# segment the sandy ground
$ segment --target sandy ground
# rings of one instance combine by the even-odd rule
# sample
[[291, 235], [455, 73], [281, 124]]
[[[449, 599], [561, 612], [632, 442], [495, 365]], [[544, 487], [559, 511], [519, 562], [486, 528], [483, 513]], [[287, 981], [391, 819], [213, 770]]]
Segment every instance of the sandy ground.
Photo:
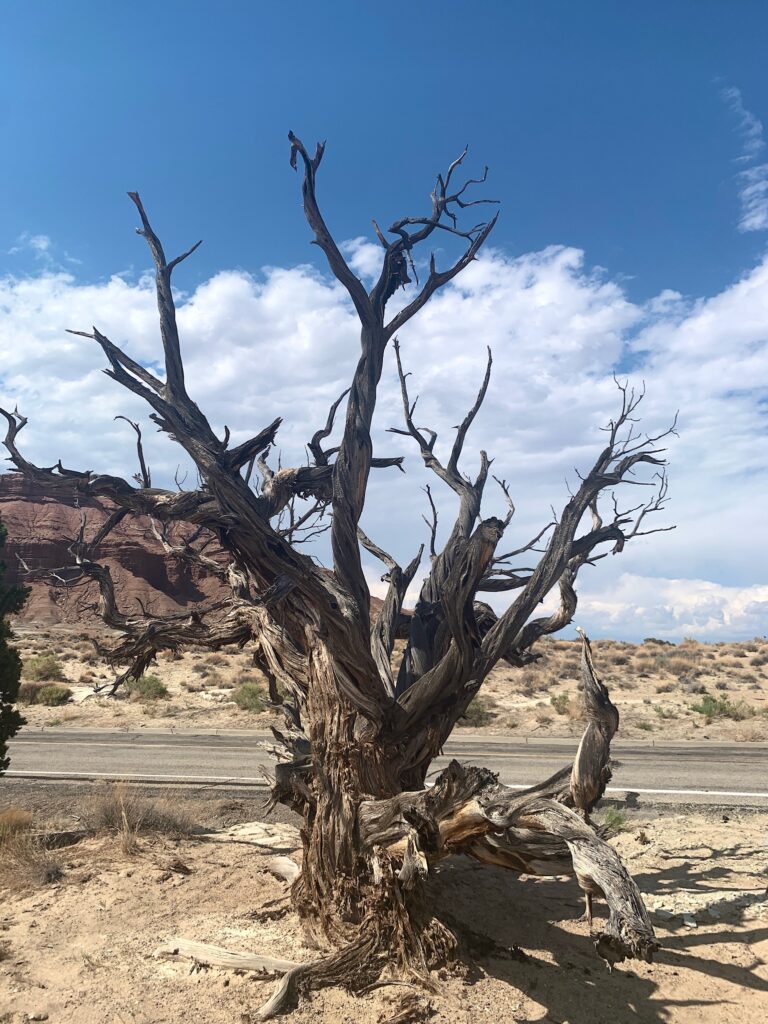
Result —
[[[594, 643], [595, 663], [621, 713], [621, 738], [768, 741], [768, 641], [760, 638], [750, 643], [708, 644], [689, 642], [674, 646], [651, 642], [636, 645], [605, 641]], [[65, 627], [36, 628], [25, 626], [18, 629], [18, 646], [24, 658], [54, 653], [74, 693], [74, 701], [63, 707], [28, 707], [24, 713], [32, 726], [130, 727], [215, 729], [265, 727], [274, 719], [273, 713], [241, 711], [231, 700], [236, 689], [245, 680], [266, 686], [247, 651], [187, 652], [177, 660], [162, 655], [151, 671], [168, 687], [169, 698], [145, 702], [92, 696], [93, 686], [114, 678], [82, 631]], [[475, 732], [536, 737], [581, 735], [578, 643], [552, 640], [540, 644], [541, 660], [521, 670], [501, 664], [487, 679], [479, 699], [481, 718], [464, 723]], [[719, 712], [710, 718], [699, 709], [705, 694], [721, 702]]]
[[[732, 815], [729, 820], [698, 814], [634, 820], [615, 842], [645, 895], [663, 947], [655, 964], [622, 964], [611, 974], [595, 955], [586, 925], [575, 921], [582, 908], [580, 893], [572, 879], [518, 880], [502, 871], [459, 860], [442, 865], [432, 881], [438, 914], [449, 910], [459, 924], [509, 947], [509, 955], [475, 953], [467, 964], [433, 976], [439, 991], [418, 996], [437, 1024], [513, 1021], [523, 1024], [615, 1024], [630, 1021], [682, 1024], [762, 1024], [768, 1015], [767, 815]], [[215, 967], [191, 973], [189, 963], [155, 958], [152, 951], [175, 936], [300, 960], [314, 955], [304, 944], [297, 919], [290, 913], [278, 920], [260, 920], [258, 911], [285, 894], [285, 885], [267, 872], [265, 855], [253, 847], [195, 839], [141, 838], [136, 852], [125, 854], [116, 839], [101, 836], [57, 853], [65, 872], [58, 883], [26, 892], [0, 892], [0, 1022], [18, 1024], [46, 1013], [53, 1024], [169, 1024], [192, 1019], [209, 1024], [243, 1022], [269, 995], [274, 983], [250, 973], [236, 974]], [[394, 1016], [407, 989], [387, 986], [357, 997], [335, 988], [321, 991], [302, 1003], [290, 1019], [305, 1024], [383, 1024]], [[525, 951], [523, 958], [510, 954], [515, 945]], [[181, 875], [178, 861], [191, 872]]]

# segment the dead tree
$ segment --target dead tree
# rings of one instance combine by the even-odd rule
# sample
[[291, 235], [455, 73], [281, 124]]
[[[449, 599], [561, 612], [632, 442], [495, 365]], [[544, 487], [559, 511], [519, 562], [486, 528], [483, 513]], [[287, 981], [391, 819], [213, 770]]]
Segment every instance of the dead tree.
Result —
[[[499, 480], [510, 509], [504, 518], [482, 517], [481, 504], [492, 460], [481, 451], [476, 474], [459, 469], [465, 441], [490, 384], [491, 356], [476, 400], [441, 459], [435, 432], [418, 424], [396, 335], [435, 294], [473, 261], [496, 224], [496, 216], [462, 229], [459, 215], [492, 200], [471, 198], [486, 176], [457, 183], [465, 153], [436, 179], [428, 213], [395, 221], [386, 233], [375, 226], [382, 249], [381, 271], [370, 292], [351, 270], [320, 212], [315, 188], [325, 146], [310, 154], [291, 132], [290, 164], [301, 172], [304, 211], [315, 241], [348, 294], [360, 323], [360, 355], [349, 387], [309, 443], [309, 465], [274, 469], [267, 462], [281, 422], [277, 419], [234, 448], [216, 433], [187, 390], [171, 282], [172, 271], [198, 246], [169, 261], [137, 193], [131, 193], [154, 262], [165, 375], [162, 380], [98, 331], [75, 332], [98, 343], [108, 362], [107, 375], [148, 403], [151, 419], [188, 453], [200, 477], [196, 490], [153, 487], [136, 424], [140, 471], [133, 481], [64, 467], [40, 468], [27, 461], [16, 444], [26, 418], [8, 411], [5, 443], [15, 468], [53, 494], [79, 494], [108, 499], [116, 510], [89, 543], [85, 524], [72, 543], [73, 565], [47, 578], [65, 587], [89, 583], [98, 587], [100, 615], [124, 636], [107, 655], [124, 669], [114, 683], [143, 672], [159, 652], [195, 645], [217, 650], [231, 644], [252, 648], [288, 723], [274, 734], [287, 751], [278, 768], [272, 797], [303, 816], [303, 862], [293, 889], [294, 904], [316, 943], [331, 951], [323, 960], [289, 971], [271, 1012], [284, 1003], [298, 978], [302, 985], [361, 982], [388, 965], [418, 976], [454, 952], [456, 938], [425, 899], [425, 876], [444, 857], [463, 854], [525, 874], [574, 872], [587, 893], [605, 896], [610, 914], [596, 938], [597, 949], [610, 963], [630, 956], [649, 960], [657, 943], [640, 895], [618, 857], [590, 823], [588, 812], [604, 790], [615, 708], [594, 676], [588, 647], [584, 654], [590, 722], [576, 765], [524, 793], [510, 791], [485, 769], [452, 763], [427, 789], [427, 771], [494, 665], [501, 659], [518, 666], [532, 659], [535, 643], [573, 620], [577, 572], [647, 530], [646, 517], [664, 506], [667, 488], [662, 437], [640, 434], [635, 415], [643, 395], [619, 385], [621, 409], [608, 426], [604, 446], [561, 512], [530, 543], [504, 554], [501, 542], [515, 512], [507, 485]], [[430, 565], [411, 616], [401, 614], [406, 589], [417, 573], [421, 550], [405, 569], [364, 535], [359, 526], [370, 474], [403, 461], [372, 453], [371, 429], [385, 351], [394, 340], [405, 419], [394, 430], [411, 438], [425, 465], [456, 495], [458, 511], [444, 547], [436, 544], [436, 520], [430, 526]], [[98, 543], [125, 516], [147, 516], [169, 554], [203, 563], [231, 585], [231, 597], [185, 616], [132, 615], [118, 608], [109, 571], [97, 562]], [[423, 281], [415, 273], [420, 246], [443, 233], [462, 240], [464, 254], [442, 271], [432, 254]], [[360, 555], [364, 547], [387, 567], [388, 594], [374, 621]], [[300, 549], [301, 530], [314, 530], [323, 514], [330, 529], [332, 568], [321, 568]], [[651, 489], [649, 500], [624, 510], [616, 495], [641, 482]], [[509, 591], [514, 599], [499, 617], [477, 595]], [[542, 601], [555, 589], [560, 593], [556, 612], [534, 617]], [[342, 402], [345, 416], [338, 445], [326, 446]], [[181, 522], [191, 533], [182, 544], [168, 540], [168, 527]], [[387, 317], [388, 301], [412, 282], [399, 311]], [[400, 663], [392, 667], [395, 638], [406, 638]], [[600, 511], [612, 495], [609, 517]]]

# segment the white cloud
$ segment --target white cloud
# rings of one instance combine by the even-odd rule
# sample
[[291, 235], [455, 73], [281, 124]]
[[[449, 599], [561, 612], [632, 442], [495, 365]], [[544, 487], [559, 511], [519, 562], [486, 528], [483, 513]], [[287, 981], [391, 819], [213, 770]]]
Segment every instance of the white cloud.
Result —
[[738, 174], [741, 215], [739, 222], [739, 230], [743, 232], [759, 231], [768, 229], [768, 162], [754, 163], [766, 146], [762, 122], [745, 107], [740, 89], [729, 86], [721, 91], [721, 96], [728, 105], [737, 120], [737, 129], [742, 141], [742, 152], [737, 162], [746, 166]]
[[[693, 300], [667, 290], [643, 305], [632, 303], [618, 283], [586, 266], [583, 253], [573, 248], [554, 246], [515, 259], [491, 250], [432, 301], [399, 337], [413, 395], [420, 394], [417, 420], [439, 431], [438, 449], [445, 453], [460, 415], [471, 405], [484, 370], [486, 344], [493, 348], [494, 368], [486, 403], [471, 432], [463, 462], [464, 472], [474, 472], [480, 447], [495, 457], [494, 471], [509, 481], [518, 510], [507, 537], [511, 548], [528, 539], [568, 497], [566, 482], [590, 465], [604, 440], [599, 428], [616, 411], [617, 395], [612, 375], [631, 365], [634, 382], [645, 379], [644, 425], [656, 432], [681, 407], [680, 438], [671, 444], [671, 519], [679, 530], [633, 542], [618, 558], [607, 558], [583, 573], [580, 619], [597, 633], [630, 636], [738, 631], [751, 635], [766, 581], [768, 550], [763, 523], [768, 457], [764, 443], [768, 389], [768, 257], [719, 295]], [[350, 378], [360, 349], [355, 318], [342, 288], [310, 267], [268, 268], [260, 277], [224, 270], [178, 301], [189, 390], [220, 433], [227, 423], [236, 444], [281, 414], [285, 420], [279, 436], [284, 465], [305, 459], [305, 444]], [[65, 465], [127, 475], [135, 468], [130, 430], [112, 418], [120, 412], [151, 426], [139, 401], [100, 374], [104, 360], [94, 343], [65, 334], [65, 327], [87, 329], [93, 323], [142, 362], [155, 364], [161, 351], [152, 281], [117, 276], [98, 284], [81, 283], [72, 275], [47, 271], [37, 276], [0, 280], [0, 401], [20, 408], [31, 419], [21, 438], [31, 459], [47, 465], [61, 457]], [[407, 455], [407, 478], [393, 471], [375, 472], [363, 522], [369, 535], [403, 561], [409, 560], [424, 537], [422, 484], [430, 480], [410, 440], [384, 432], [402, 418], [393, 357], [387, 354], [373, 436], [377, 453]], [[157, 484], [171, 480], [182, 453], [150, 428], [145, 441]], [[433, 479], [442, 534], [450, 525], [455, 499]], [[374, 264], [362, 240], [355, 240], [356, 268], [362, 274]], [[501, 495], [492, 483], [487, 490], [487, 513], [503, 510]], [[627, 580], [655, 580], [633, 597]], [[379, 566], [368, 565], [372, 580], [379, 577]], [[705, 618], [706, 599], [715, 602]]]
[[51, 240], [47, 235], [41, 234], [30, 234], [25, 232], [17, 239], [15, 244], [7, 251], [9, 255], [15, 255], [26, 251], [30, 251], [38, 257], [44, 257], [50, 252], [52, 244]]
[[613, 584], [596, 593], [589, 591], [581, 596], [578, 618], [593, 635], [612, 636], [617, 629], [624, 630], [628, 622], [637, 621], [642, 627], [638, 634], [670, 638], [685, 636], [706, 640], [748, 639], [765, 635], [768, 618], [768, 584], [741, 587], [724, 585], [701, 579], [678, 579], [656, 578], [624, 573]]
[[370, 280], [376, 278], [381, 270], [383, 258], [383, 250], [381, 246], [373, 243], [364, 236], [359, 236], [343, 243], [342, 250], [350, 266], [357, 275], [366, 280]]

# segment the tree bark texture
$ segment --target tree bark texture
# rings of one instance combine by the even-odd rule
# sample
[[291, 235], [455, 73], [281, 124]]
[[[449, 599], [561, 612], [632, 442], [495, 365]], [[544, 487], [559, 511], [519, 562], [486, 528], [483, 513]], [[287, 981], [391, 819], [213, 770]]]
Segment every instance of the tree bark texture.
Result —
[[[183, 448], [198, 470], [199, 486], [192, 490], [155, 487], [143, 452], [141, 426], [133, 422], [139, 470], [132, 480], [92, 472], [30, 464], [17, 444], [27, 420], [17, 411], [1, 410], [7, 422], [5, 442], [13, 466], [50, 493], [110, 498], [115, 513], [94, 529], [83, 516], [79, 535], [70, 539], [71, 564], [54, 571], [28, 572], [54, 586], [96, 588], [100, 616], [123, 637], [104, 653], [117, 670], [111, 691], [148, 668], [159, 651], [246, 646], [269, 681], [270, 696], [286, 723], [273, 729], [280, 758], [271, 797], [302, 815], [302, 872], [293, 885], [294, 902], [317, 946], [336, 950], [312, 967], [289, 969], [284, 988], [376, 973], [387, 962], [424, 978], [430, 965], [451, 955], [456, 940], [425, 897], [425, 878], [442, 859], [461, 854], [523, 874], [574, 874], [588, 897], [605, 897], [610, 915], [596, 936], [597, 951], [611, 963], [630, 956], [650, 959], [656, 942], [637, 887], [589, 817], [610, 778], [610, 743], [619, 715], [596, 672], [587, 638], [582, 639], [586, 730], [572, 765], [525, 793], [511, 792], [483, 768], [453, 764], [428, 788], [428, 769], [494, 666], [501, 660], [518, 667], [536, 659], [535, 643], [572, 622], [578, 572], [648, 532], [648, 517], [666, 507], [667, 490], [663, 439], [675, 429], [642, 435], [635, 424], [643, 393], [618, 383], [620, 410], [606, 428], [606, 442], [561, 511], [527, 543], [504, 551], [515, 506], [507, 481], [493, 477], [508, 510], [504, 518], [482, 516], [492, 458], [480, 451], [474, 473], [461, 468], [467, 437], [491, 382], [490, 350], [476, 398], [447, 446], [417, 420], [398, 334], [429, 300], [475, 260], [495, 225], [496, 216], [464, 229], [458, 219], [493, 201], [472, 196], [488, 174], [458, 183], [466, 151], [435, 179], [428, 212], [374, 230], [383, 250], [380, 275], [369, 292], [346, 262], [319, 208], [316, 185], [325, 145], [311, 152], [290, 132], [291, 165], [301, 173], [303, 209], [315, 242], [346, 292], [360, 322], [360, 353], [351, 382], [308, 443], [309, 465], [273, 469], [269, 454], [282, 423], [278, 418], [233, 448], [228, 426], [221, 439], [187, 391], [171, 279], [174, 270], [198, 245], [169, 261], [137, 193], [130, 193], [155, 266], [164, 378], [134, 359], [98, 330], [72, 332], [96, 342], [108, 362], [107, 375], [147, 402], [153, 422]], [[403, 457], [374, 453], [371, 432], [385, 352], [392, 341], [396, 356], [404, 418], [392, 431], [409, 439], [426, 467], [456, 498], [456, 517], [441, 543], [432, 491], [427, 487], [428, 562], [413, 612], [404, 612], [405, 592], [419, 574], [424, 546], [404, 568], [360, 529], [370, 474], [403, 469]], [[196, 562], [229, 584], [230, 598], [183, 615], [160, 617], [119, 608], [108, 569], [98, 563], [99, 544], [125, 516], [146, 516], [167, 556]], [[442, 271], [432, 253], [420, 282], [416, 263], [423, 243], [447, 234], [461, 240], [465, 251]], [[384, 564], [387, 594], [374, 620], [362, 559], [363, 549]], [[333, 565], [324, 568], [306, 554], [302, 544], [329, 528]], [[511, 594], [508, 607], [499, 615], [481, 598], [485, 592]], [[620, 499], [631, 485], [645, 485], [645, 501], [625, 506]], [[169, 540], [168, 524], [186, 524], [185, 540]], [[387, 303], [403, 288], [403, 304], [388, 320]], [[554, 612], [541, 616], [540, 605], [552, 593], [559, 599]], [[394, 659], [396, 637], [406, 640], [402, 658]]]

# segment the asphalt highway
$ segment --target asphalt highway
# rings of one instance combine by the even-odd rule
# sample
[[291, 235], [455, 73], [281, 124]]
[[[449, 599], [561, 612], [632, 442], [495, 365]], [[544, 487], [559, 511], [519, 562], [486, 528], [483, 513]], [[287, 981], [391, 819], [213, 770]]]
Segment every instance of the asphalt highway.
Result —
[[[90, 781], [121, 779], [138, 782], [196, 786], [242, 787], [264, 785], [264, 768], [268, 770], [274, 761], [261, 745], [272, 741], [269, 732], [238, 732], [200, 733], [187, 731], [36, 729], [25, 728], [10, 744], [11, 763], [9, 777], [55, 781]], [[656, 744], [615, 741], [612, 745], [615, 774], [607, 795], [634, 805], [673, 804], [768, 808], [768, 744], [726, 744], [713, 742]], [[577, 746], [577, 739], [511, 739], [458, 733], [447, 744], [444, 756], [433, 765], [436, 772], [452, 757], [496, 771], [504, 784], [523, 788], [541, 781], [571, 762]]]

